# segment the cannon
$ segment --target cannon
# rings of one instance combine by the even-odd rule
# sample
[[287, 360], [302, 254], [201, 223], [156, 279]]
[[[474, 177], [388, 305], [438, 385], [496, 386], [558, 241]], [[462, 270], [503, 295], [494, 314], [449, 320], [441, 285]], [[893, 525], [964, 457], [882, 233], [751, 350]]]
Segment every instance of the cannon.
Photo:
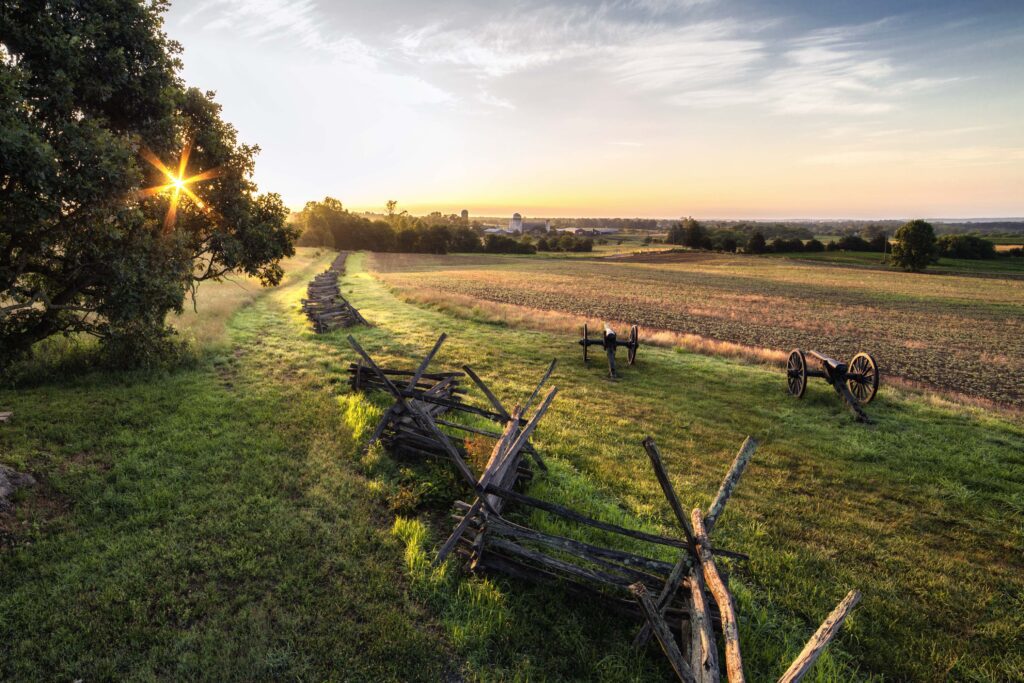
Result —
[[819, 377], [825, 379], [835, 390], [849, 407], [859, 421], [868, 422], [868, 418], [862, 407], [873, 400], [878, 390], [880, 373], [876, 362], [871, 354], [863, 352], [856, 353], [848, 365], [815, 351], [809, 351], [809, 355], [817, 361], [821, 369], [808, 369], [807, 356], [800, 348], [791, 351], [787, 364], [788, 393], [797, 398], [802, 398], [806, 389], [808, 377]]
[[617, 377], [616, 362], [616, 352], [618, 347], [623, 346], [627, 348], [627, 357], [628, 365], [634, 365], [639, 344], [638, 335], [638, 325], [631, 325], [628, 341], [619, 341], [615, 332], [606, 324], [601, 339], [590, 339], [588, 331], [588, 326], [584, 323], [583, 330], [583, 338], [578, 342], [583, 348], [583, 356], [585, 364], [589, 364], [589, 346], [600, 345], [605, 351], [607, 356], [609, 369], [609, 375], [612, 379]]

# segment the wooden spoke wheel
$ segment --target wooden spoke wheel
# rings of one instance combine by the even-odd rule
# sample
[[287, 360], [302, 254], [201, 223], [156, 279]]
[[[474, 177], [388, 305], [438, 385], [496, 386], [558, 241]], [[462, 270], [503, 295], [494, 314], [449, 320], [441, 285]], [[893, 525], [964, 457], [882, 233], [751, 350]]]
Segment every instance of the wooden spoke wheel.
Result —
[[633, 325], [630, 330], [629, 343], [627, 348], [628, 364], [634, 366], [638, 345], [639, 345], [638, 338], [638, 325]]
[[794, 349], [789, 356], [787, 366], [787, 380], [789, 393], [796, 398], [800, 398], [804, 395], [807, 383], [807, 368], [805, 355], [801, 349]]
[[879, 374], [876, 361], [869, 353], [860, 352], [854, 356], [850, 363], [848, 373], [847, 384], [850, 393], [862, 404], [869, 403], [876, 395], [879, 383]]
[[583, 339], [582, 343], [583, 349], [583, 357], [585, 364], [589, 362], [589, 348], [588, 325], [584, 322], [583, 329]]

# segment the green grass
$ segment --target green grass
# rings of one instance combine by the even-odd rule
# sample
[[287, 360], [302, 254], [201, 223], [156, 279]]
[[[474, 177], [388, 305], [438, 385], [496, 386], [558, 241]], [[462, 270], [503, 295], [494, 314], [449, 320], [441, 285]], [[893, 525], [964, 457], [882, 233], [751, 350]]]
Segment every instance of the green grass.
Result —
[[[352, 465], [353, 443], [321, 367], [327, 360], [296, 318], [292, 305], [300, 287], [268, 293], [237, 315], [232, 324], [233, 351], [207, 358], [199, 367], [166, 374], [89, 375], [69, 382], [0, 393], [0, 402], [15, 409], [15, 421], [0, 430], [0, 461], [35, 472], [41, 486], [20, 493], [14, 518], [4, 518], [0, 561], [0, 680], [326, 680], [440, 680], [448, 669], [448, 646], [430, 614], [409, 597], [402, 565], [403, 544], [392, 537], [380, 497]], [[306, 278], [329, 262], [322, 257]]]
[[[340, 332], [314, 337], [296, 310], [304, 279], [330, 261], [325, 256], [285, 287], [265, 294], [230, 319], [229, 347], [175, 373], [94, 375], [0, 393], [0, 406], [14, 408], [16, 421], [0, 428], [0, 461], [37, 473], [42, 486], [19, 496], [15, 517], [3, 520], [4, 547], [0, 552], [0, 679], [441, 680], [454, 671], [469, 680], [666, 680], [670, 673], [656, 646], [637, 654], [627, 645], [636, 626], [608, 619], [599, 605], [581, 602], [556, 589], [462, 577], [453, 566], [430, 570], [431, 551], [451, 527], [446, 515], [451, 498], [469, 496], [443, 464], [398, 463], [376, 449], [364, 454], [359, 445], [386, 402], [381, 396], [352, 396], [344, 389], [344, 369], [354, 357]], [[841, 681], [878, 677], [924, 680], [1021, 680], [1024, 670], [1024, 426], [882, 388], [870, 426], [856, 425], [823, 383], [811, 384], [804, 402], [788, 399], [777, 371], [648, 346], [619, 382], [608, 382], [599, 367], [583, 368], [573, 339], [459, 318], [403, 303], [363, 269], [359, 255], [351, 260], [342, 290], [376, 326], [352, 331], [375, 358], [410, 367], [443, 329], [451, 336], [435, 363], [440, 369], [470, 363], [508, 404], [523, 400], [553, 355], [561, 360], [553, 381], [563, 389], [535, 437], [552, 470], [537, 476], [529, 492], [611, 520], [672, 534], [671, 517], [639, 442], [648, 433], [657, 439], [684, 505], [707, 505], [742, 439], [750, 433], [763, 443], [715, 532], [722, 546], [750, 553], [752, 562], [729, 565], [751, 681], [779, 675], [823, 617], [851, 587], [863, 590], [863, 602], [808, 680]], [[529, 523], [560, 529], [538, 514]]]
[[615, 384], [604, 380], [600, 369], [582, 369], [573, 339], [462, 320], [401, 304], [366, 274], [350, 277], [353, 298], [379, 325], [376, 334], [424, 352], [441, 329], [451, 334], [440, 363], [468, 362], [510, 399], [532, 382], [552, 355], [562, 362], [555, 381], [564, 387], [537, 443], [571, 474], [569, 486], [552, 488], [543, 476], [534, 485], [552, 499], [567, 501], [576, 482], [584, 481], [640, 519], [665, 524], [669, 514], [639, 446], [648, 432], [658, 438], [686, 504], [707, 504], [742, 437], [750, 433], [764, 442], [719, 532], [726, 545], [752, 553], [750, 568], [734, 568], [744, 587], [745, 639], [763, 646], [748, 648], [755, 678], [777, 675], [799, 641], [851, 586], [864, 590], [865, 600], [841, 641], [840, 660], [850, 653], [862, 673], [904, 678], [1015, 679], [1024, 673], [1019, 605], [1024, 594], [1022, 551], [1024, 544], [1024, 428], [981, 411], [950, 408], [886, 389], [870, 409], [878, 424], [866, 427], [854, 424], [824, 382], [812, 384], [803, 403], [787, 398], [777, 372], [718, 359], [650, 348], [642, 349], [640, 364]]

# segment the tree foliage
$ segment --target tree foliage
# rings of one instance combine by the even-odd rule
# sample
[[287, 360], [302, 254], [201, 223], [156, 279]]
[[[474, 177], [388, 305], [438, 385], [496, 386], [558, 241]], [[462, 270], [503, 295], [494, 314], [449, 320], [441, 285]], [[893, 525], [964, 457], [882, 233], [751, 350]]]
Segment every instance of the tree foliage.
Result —
[[938, 238], [936, 247], [939, 255], [952, 258], [973, 259], [995, 259], [997, 255], [995, 244], [990, 241], [974, 235], [956, 234], [948, 234]]
[[916, 219], [908, 222], [898, 229], [894, 236], [896, 241], [892, 249], [892, 259], [894, 264], [907, 270], [918, 272], [925, 269], [936, 255], [936, 240], [932, 224], [920, 219]]
[[756, 232], [751, 235], [746, 244], [745, 249], [745, 253], [758, 254], [762, 254], [767, 252], [767, 246], [765, 238], [763, 234], [759, 232]]
[[[144, 358], [166, 342], [170, 332], [165, 322], [168, 312], [181, 310], [187, 292], [202, 281], [242, 272], [274, 285], [282, 276], [279, 259], [293, 253], [294, 231], [284, 223], [287, 212], [277, 194], [258, 195], [251, 179], [257, 147], [238, 143], [235, 128], [223, 121], [212, 94], [186, 88], [178, 75], [180, 47], [162, 33], [162, 15], [167, 3], [118, 0], [32, 2], [9, 0], [0, 12], [0, 361], [1, 368], [28, 351], [34, 343], [56, 333], [86, 332], [133, 357]], [[165, 227], [169, 193], [143, 197], [138, 190], [169, 181], [141, 158], [147, 150], [173, 168], [187, 141], [193, 143], [188, 171], [218, 169], [217, 177], [195, 188], [207, 209], [185, 200], [179, 205], [174, 225]]]

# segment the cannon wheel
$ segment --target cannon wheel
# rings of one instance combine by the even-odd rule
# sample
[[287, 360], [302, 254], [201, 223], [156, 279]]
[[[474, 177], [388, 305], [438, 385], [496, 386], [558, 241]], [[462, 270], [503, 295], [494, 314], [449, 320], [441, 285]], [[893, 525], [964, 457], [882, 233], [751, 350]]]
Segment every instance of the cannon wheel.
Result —
[[804, 395], [807, 383], [807, 370], [806, 359], [803, 351], [799, 349], [794, 349], [789, 356], [787, 366], [787, 374], [788, 390], [791, 395], [800, 399]]
[[638, 325], [633, 325], [630, 330], [629, 343], [627, 349], [628, 365], [634, 365], [638, 346]]
[[584, 322], [583, 329], [583, 357], [585, 365], [589, 362], [589, 345], [587, 342], [589, 341], [588, 330], [588, 325]]
[[874, 398], [877, 392], [879, 383], [879, 375], [877, 364], [872, 355], [862, 352], [854, 356], [849, 365], [849, 372], [862, 375], [863, 379], [847, 378], [847, 387], [857, 400], [862, 404], [867, 404]]

